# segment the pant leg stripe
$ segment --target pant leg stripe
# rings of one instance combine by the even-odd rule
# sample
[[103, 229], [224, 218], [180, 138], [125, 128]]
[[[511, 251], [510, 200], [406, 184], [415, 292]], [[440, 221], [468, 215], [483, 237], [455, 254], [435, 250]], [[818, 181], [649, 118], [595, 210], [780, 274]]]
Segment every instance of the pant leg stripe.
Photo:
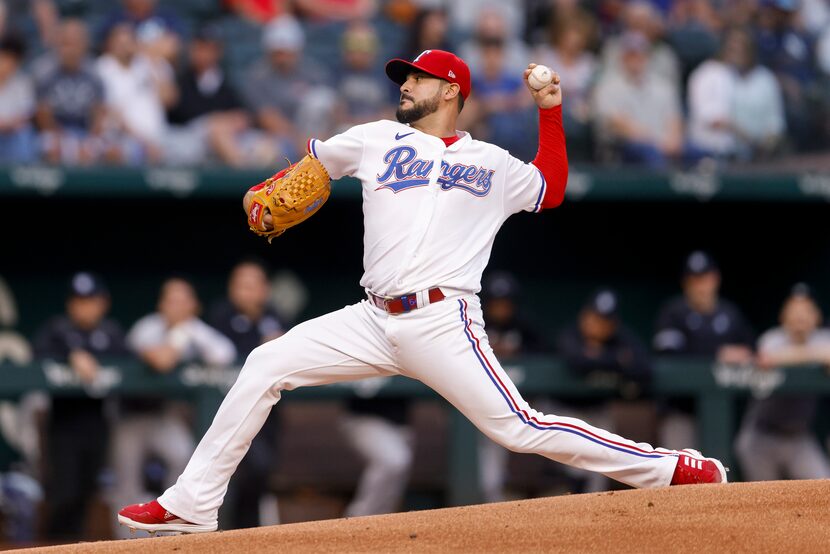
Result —
[[525, 424], [540, 430], [557, 430], [572, 433], [608, 448], [646, 458], [659, 458], [667, 456], [677, 456], [674, 452], [649, 451], [633, 446], [606, 439], [578, 426], [563, 422], [548, 422], [540, 421], [520, 408], [510, 392], [498, 376], [481, 348], [479, 339], [473, 333], [471, 327], [472, 321], [467, 315], [467, 304], [465, 300], [459, 298], [459, 308], [461, 320], [464, 325], [464, 331], [476, 357], [488, 376], [507, 403], [510, 410]]

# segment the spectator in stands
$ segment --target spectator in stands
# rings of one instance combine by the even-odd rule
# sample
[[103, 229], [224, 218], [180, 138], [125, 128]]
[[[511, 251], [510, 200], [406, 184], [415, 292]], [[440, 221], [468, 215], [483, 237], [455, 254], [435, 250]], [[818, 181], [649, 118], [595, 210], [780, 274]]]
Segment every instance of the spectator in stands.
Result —
[[618, 157], [624, 162], [642, 164], [652, 168], [664, 168], [672, 161], [681, 158], [684, 152], [682, 115], [677, 90], [660, 72], [647, 71], [649, 42], [642, 34], [630, 32], [621, 37], [618, 43], [621, 66], [620, 71], [607, 71], [603, 73], [595, 89], [593, 110], [596, 118], [597, 138], [602, 148], [600, 153], [603, 158]]
[[52, 47], [56, 41], [59, 13], [54, 0], [0, 0], [0, 39], [8, 33], [13, 34], [20, 33], [26, 36], [28, 45], [32, 47], [33, 52], [45, 47]]
[[584, 159], [590, 156], [590, 138], [592, 117], [590, 101], [591, 89], [596, 79], [597, 65], [596, 56], [589, 50], [596, 37], [596, 21], [589, 13], [576, 9], [554, 19], [548, 33], [549, 42], [544, 43], [537, 49], [534, 57], [538, 63], [552, 67], [560, 76], [562, 89], [569, 101], [563, 105], [563, 122], [568, 142], [569, 159]]
[[[180, 364], [190, 362], [227, 366], [235, 361], [236, 353], [233, 343], [225, 336], [198, 318], [200, 306], [193, 284], [181, 277], [174, 277], [166, 280], [162, 285], [156, 312], [148, 315], [136, 322], [127, 335], [127, 346], [154, 372], [164, 374], [174, 371]], [[122, 397], [120, 416], [114, 428], [112, 459], [116, 480], [113, 502], [118, 506], [128, 498], [151, 498], [152, 494], [143, 490], [142, 468], [146, 457], [152, 454], [161, 459], [166, 467], [166, 480], [163, 487], [170, 486], [185, 466], [195, 446], [193, 437], [182, 416], [180, 406], [162, 397]], [[125, 530], [117, 526], [116, 531], [120, 536], [126, 536]]]
[[767, 157], [775, 151], [783, 136], [785, 124], [784, 109], [781, 91], [777, 81], [770, 70], [756, 63], [753, 38], [746, 30], [732, 28], [725, 36], [720, 58], [708, 60], [696, 68], [690, 76], [688, 90], [689, 128], [689, 138], [695, 147], [716, 157], [748, 160]]
[[732, 1], [720, 4], [718, 12], [724, 23], [724, 26], [731, 27], [742, 27], [753, 26], [757, 17], [759, 2], [758, 0], [732, 0]]
[[[822, 113], [825, 114], [823, 125], [823, 134], [826, 140], [830, 135], [830, 118], [826, 117], [826, 114], [830, 114], [830, 79], [830, 25], [825, 25], [816, 37], [815, 55], [816, 65], [820, 75], [818, 80], [819, 90], [819, 98], [822, 105]], [[830, 14], [830, 6], [828, 6], [828, 14]]]
[[162, 61], [175, 65], [178, 60], [183, 41], [184, 31], [184, 25], [180, 18], [170, 9], [157, 6], [157, 0], [122, 0], [122, 7], [115, 9], [104, 21], [101, 27], [100, 40], [107, 40], [114, 28], [126, 24], [133, 29], [141, 53], [153, 62]]
[[472, 86], [476, 92], [468, 117], [478, 114], [481, 125], [476, 134], [489, 141], [508, 150], [521, 159], [531, 159], [535, 152], [535, 146], [527, 138], [528, 129], [532, 129], [535, 123], [536, 113], [532, 99], [527, 93], [521, 72], [516, 72], [507, 67], [505, 45], [502, 39], [496, 37], [478, 43], [482, 66], [478, 73], [473, 74]]
[[313, 20], [326, 22], [339, 21], [364, 21], [372, 19], [377, 12], [378, 0], [294, 0], [293, 4], [296, 11], [302, 16]]
[[619, 35], [610, 37], [602, 44], [601, 57], [601, 73], [627, 73], [628, 67], [624, 60], [627, 50], [624, 40], [633, 33], [639, 34], [646, 38], [646, 45], [642, 52], [646, 57], [644, 71], [674, 89], [675, 94], [679, 94], [681, 81], [680, 63], [676, 54], [663, 40], [665, 29], [664, 17], [651, 1], [645, 0], [635, 0], [626, 3], [622, 10], [621, 17], [622, 29]]
[[273, 136], [280, 144], [283, 154], [294, 160], [305, 150], [305, 142], [308, 136], [329, 136], [333, 129], [333, 112], [336, 102], [336, 95], [327, 84], [332, 80], [326, 79], [315, 64], [302, 63], [302, 54], [305, 41], [305, 33], [296, 18], [285, 15], [269, 23], [263, 31], [263, 47], [266, 51], [266, 57], [249, 68], [243, 91], [260, 127]]
[[[432, 7], [419, 10], [409, 28], [409, 33], [405, 50], [400, 57], [409, 60], [413, 59], [425, 50], [432, 49], [453, 50], [453, 44], [449, 36], [449, 20], [445, 9], [440, 7]], [[397, 98], [398, 91], [396, 86], [395, 90]]]
[[814, 38], [822, 34], [830, 25], [830, 4], [825, 0], [801, 0], [795, 3], [798, 11], [797, 17], [797, 21], [810, 36]]
[[285, 14], [290, 7], [291, 2], [288, 0], [223, 0], [223, 6], [228, 10], [254, 23], [263, 25], [272, 20]]
[[97, 61], [97, 69], [104, 87], [105, 99], [108, 110], [109, 125], [122, 135], [122, 141], [126, 162], [134, 164], [160, 162], [164, 157], [167, 128], [165, 109], [173, 105], [178, 95], [171, 67], [164, 62], [154, 63], [138, 51], [134, 31], [130, 25], [122, 23], [111, 27], [105, 52]]
[[[403, 28], [409, 28], [414, 21], [421, 7], [421, 2], [414, 0], [386, 0], [382, 6], [382, 17], [390, 23]], [[430, 5], [435, 4], [429, 0], [423, 4]]]
[[[501, 21], [498, 25], [503, 26], [510, 37], [520, 37], [523, 31], [526, 3], [520, 0], [454, 0], [450, 2], [439, 2], [445, 5], [448, 12], [450, 25], [454, 33], [464, 38], [473, 35], [480, 29], [481, 19], [481, 13], [497, 11]], [[433, 0], [428, 0], [419, 3], [434, 5], [440, 3]], [[526, 69], [527, 62], [526, 60], [519, 71]]]
[[[647, 348], [620, 320], [618, 294], [609, 288], [601, 288], [591, 295], [579, 313], [577, 323], [559, 333], [556, 343], [557, 350], [569, 370], [576, 376], [588, 383], [617, 391], [619, 395], [628, 400], [642, 397], [650, 382], [652, 370]], [[568, 400], [556, 413], [579, 418], [612, 430], [619, 426], [609, 410], [608, 400], [585, 399], [580, 401]], [[609, 480], [602, 475], [580, 471], [574, 475], [585, 480], [581, 492], [595, 492], [609, 488]]]
[[250, 120], [234, 87], [228, 80], [221, 66], [222, 54], [222, 41], [216, 28], [207, 26], [198, 30], [188, 47], [189, 64], [177, 77], [178, 98], [168, 111], [168, 119], [171, 125], [168, 131], [166, 158], [178, 164], [193, 165], [217, 158], [224, 163], [236, 167], [258, 163], [262, 165], [276, 161], [275, 152], [268, 152], [270, 146], [261, 136], [250, 129]]
[[718, 10], [711, 0], [678, 0], [671, 3], [668, 19], [668, 27], [666, 35], [666, 39], [681, 62], [684, 77], [700, 63], [716, 54], [718, 50], [723, 23]]
[[[819, 398], [815, 395], [773, 395], [767, 398], [753, 400], [749, 406], [739, 435], [736, 440], [736, 449], [744, 479], [752, 481], [788, 479], [830, 479], [830, 461], [811, 430], [817, 411]], [[780, 326], [769, 330], [758, 340], [758, 366], [763, 370], [788, 367], [787, 371], [797, 371], [799, 366], [812, 365], [830, 366], [830, 329], [821, 328], [822, 314], [809, 288], [802, 283], [795, 286], [781, 309]]]
[[[284, 331], [284, 326], [276, 312], [269, 304], [270, 286], [267, 270], [263, 263], [253, 259], [240, 262], [232, 270], [228, 284], [227, 298], [214, 305], [208, 318], [208, 323], [231, 340], [239, 357], [244, 358], [256, 347], [281, 335]], [[254, 439], [238, 470], [230, 482], [228, 495], [223, 508], [223, 517], [229, 521], [222, 528], [246, 528], [279, 523], [276, 521], [267, 521], [260, 512], [261, 500], [270, 501], [275, 506], [276, 500], [268, 492], [267, 484], [272, 470], [277, 465], [277, 411], [272, 411], [262, 429]]]
[[[41, 133], [41, 139], [45, 160], [51, 163], [74, 164], [89, 164], [97, 162], [105, 153], [106, 146], [103, 134], [105, 114], [103, 85], [89, 56], [87, 25], [80, 19], [66, 19], [60, 24], [56, 49], [38, 60], [34, 71], [37, 96], [37, 107], [36, 120]], [[121, 158], [116, 150], [106, 156], [111, 159]]]
[[[515, 277], [508, 272], [496, 271], [487, 275], [482, 284], [482, 308], [490, 345], [498, 359], [508, 363], [523, 355], [541, 352], [545, 349], [541, 338], [532, 324], [524, 318], [520, 312], [518, 303], [522, 289]], [[483, 497], [486, 502], [499, 502], [505, 500], [504, 489], [510, 452], [481, 434], [478, 444], [479, 466], [479, 482]]]
[[523, 71], [527, 67], [529, 56], [527, 47], [519, 37], [509, 26], [507, 19], [506, 8], [505, 4], [487, 4], [477, 15], [475, 34], [470, 40], [463, 43], [460, 48], [459, 54], [467, 63], [473, 76], [479, 75], [487, 69], [485, 50], [495, 43], [501, 43], [504, 70], [509, 74], [520, 78]]
[[757, 45], [759, 62], [770, 69], [777, 76], [782, 88], [789, 136], [794, 140], [796, 146], [801, 150], [814, 147], [818, 136], [817, 127], [820, 123], [812, 114], [817, 106], [814, 89], [816, 76], [813, 54], [814, 47], [813, 40], [802, 29], [798, 19], [798, 2], [794, 0], [762, 0], [757, 19]]
[[823, 74], [825, 78], [830, 76], [830, 26], [827, 26], [817, 39], [815, 57], [816, 55], [816, 62], [819, 69]]
[[[544, 0], [532, 0], [526, 3], [524, 13], [524, 31], [523, 36], [526, 43], [535, 47], [548, 44], [552, 40], [551, 30], [559, 27], [561, 18], [571, 19], [575, 12], [580, 12], [584, 10], [579, 0], [559, 0], [552, 2]], [[595, 9], [590, 9], [591, 14], [596, 18], [598, 15]]]
[[[105, 419], [103, 399], [84, 393], [79, 396], [69, 397], [57, 396], [53, 398], [47, 426], [47, 463], [46, 490], [48, 499], [46, 533], [51, 540], [82, 540], [87, 510], [98, 486], [98, 476], [105, 462], [108, 440], [108, 426]], [[48, 359], [67, 364], [86, 392], [95, 384], [100, 370], [100, 358], [104, 356], [125, 356], [127, 352], [123, 332], [117, 323], [106, 317], [110, 307], [110, 295], [101, 277], [82, 271], [71, 278], [65, 314], [52, 318], [42, 326], [34, 341], [35, 355], [41, 359]]]
[[[753, 333], [744, 316], [736, 305], [720, 296], [721, 275], [715, 260], [705, 251], [693, 251], [687, 258], [684, 265], [682, 281], [683, 295], [666, 302], [659, 311], [653, 343], [654, 350], [660, 355], [683, 356], [734, 365], [743, 365], [753, 362]], [[663, 416], [659, 431], [658, 443], [668, 448], [685, 448], [699, 444], [696, 434], [694, 417], [695, 405], [690, 398], [674, 398]]]
[[35, 137], [31, 122], [35, 106], [35, 98], [32, 85], [27, 76], [20, 71], [24, 50], [24, 43], [12, 33], [0, 38], [0, 163], [23, 163], [32, 161], [35, 157], [37, 150]]
[[357, 124], [380, 119], [392, 119], [394, 110], [389, 100], [388, 89], [388, 80], [377, 65], [377, 58], [379, 43], [377, 33], [369, 24], [358, 22], [350, 25], [345, 31], [342, 40], [343, 64], [342, 73], [338, 81], [338, 98], [340, 102], [338, 120], [340, 128], [347, 128]]

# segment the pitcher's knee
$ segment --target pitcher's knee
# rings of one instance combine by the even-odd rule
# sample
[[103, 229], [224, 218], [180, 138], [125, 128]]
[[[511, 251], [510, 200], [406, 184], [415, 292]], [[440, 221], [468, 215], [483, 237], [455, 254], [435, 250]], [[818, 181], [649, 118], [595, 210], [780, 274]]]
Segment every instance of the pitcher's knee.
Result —
[[269, 342], [256, 347], [248, 355], [243, 366], [242, 371], [246, 371], [252, 367], [257, 367], [265, 363], [269, 360], [275, 358], [279, 358], [275, 349], [274, 345]]
[[259, 346], [252, 350], [245, 362], [240, 373], [240, 378], [251, 376], [252, 378], [261, 379], [269, 378], [275, 382], [279, 382], [279, 380], [292, 371], [291, 362], [292, 358], [286, 350], [275, 343], [280, 339], [277, 339]]

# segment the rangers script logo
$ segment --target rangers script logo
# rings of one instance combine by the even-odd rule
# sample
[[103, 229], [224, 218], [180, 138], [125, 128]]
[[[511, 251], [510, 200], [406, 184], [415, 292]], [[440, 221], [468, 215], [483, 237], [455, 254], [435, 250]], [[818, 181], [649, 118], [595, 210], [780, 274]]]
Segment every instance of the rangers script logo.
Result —
[[[376, 176], [376, 181], [380, 186], [375, 190], [388, 189], [396, 193], [406, 189], [429, 185], [429, 178], [434, 166], [434, 162], [422, 159], [417, 157], [417, 151], [413, 146], [401, 145], [391, 149], [383, 156], [383, 162], [387, 165], [386, 170]], [[495, 170], [477, 166], [457, 163], [451, 166], [442, 160], [439, 177], [437, 181], [443, 191], [458, 188], [479, 197], [486, 196], [490, 191]]]

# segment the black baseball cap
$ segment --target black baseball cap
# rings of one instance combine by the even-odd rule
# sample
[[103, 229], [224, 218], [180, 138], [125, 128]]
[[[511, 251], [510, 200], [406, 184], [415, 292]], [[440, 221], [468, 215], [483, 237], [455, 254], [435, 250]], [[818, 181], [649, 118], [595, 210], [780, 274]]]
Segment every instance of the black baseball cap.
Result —
[[702, 250], [697, 250], [690, 253], [686, 259], [684, 264], [683, 271], [683, 276], [695, 275], [699, 275], [714, 271], [720, 270], [717, 264], [710, 254]]
[[85, 271], [74, 274], [70, 280], [69, 287], [68, 296], [85, 298], [97, 296], [107, 296], [109, 292], [103, 280], [96, 274]]
[[616, 319], [618, 315], [619, 298], [615, 291], [607, 287], [603, 287], [595, 291], [589, 298], [584, 307], [584, 309], [588, 310], [608, 319]]
[[815, 294], [813, 288], [808, 284], [804, 282], [797, 282], [790, 290], [790, 297], [794, 297], [797, 296], [801, 297], [805, 297], [811, 300], [815, 300]]

